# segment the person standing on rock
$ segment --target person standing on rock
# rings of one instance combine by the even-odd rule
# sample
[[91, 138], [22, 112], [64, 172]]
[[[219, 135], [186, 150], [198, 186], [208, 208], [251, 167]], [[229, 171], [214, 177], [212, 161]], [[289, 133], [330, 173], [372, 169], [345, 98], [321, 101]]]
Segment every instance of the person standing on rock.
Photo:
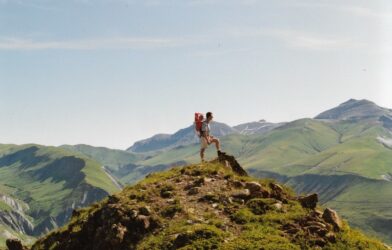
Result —
[[220, 142], [218, 138], [216, 138], [210, 134], [210, 128], [209, 123], [213, 120], [213, 116], [212, 112], [207, 112], [206, 115], [206, 119], [202, 122], [200, 141], [201, 145], [200, 152], [201, 161], [204, 162], [204, 156], [206, 148], [211, 144], [214, 143], [216, 147], [218, 155], [218, 157], [221, 152], [220, 149]]

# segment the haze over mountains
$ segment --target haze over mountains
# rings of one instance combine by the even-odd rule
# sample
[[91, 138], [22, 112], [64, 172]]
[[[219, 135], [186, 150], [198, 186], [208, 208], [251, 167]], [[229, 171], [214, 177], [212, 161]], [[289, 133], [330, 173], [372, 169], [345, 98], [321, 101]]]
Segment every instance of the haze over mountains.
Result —
[[[371, 101], [350, 99], [337, 107], [323, 112], [313, 119], [322, 120], [357, 120], [359, 121], [370, 120], [382, 122], [385, 127], [392, 128], [392, 110], [380, 107]], [[199, 140], [195, 136], [193, 124], [190, 126], [180, 130], [173, 134], [157, 134], [147, 139], [136, 142], [130, 147], [126, 151], [137, 153], [142, 153], [154, 151], [171, 149], [175, 147], [188, 145], [196, 142]], [[220, 137], [231, 134], [236, 134], [249, 135], [266, 133], [282, 125], [286, 124], [286, 122], [278, 123], [271, 123], [264, 120], [246, 123], [231, 127], [223, 123], [213, 121], [212, 132], [215, 136]]]
[[[211, 124], [213, 134], [221, 139], [224, 151], [234, 154], [239, 161], [252, 175], [260, 177], [272, 177], [292, 187], [299, 193], [318, 192], [322, 204], [336, 209], [352, 226], [357, 227], [388, 242], [392, 242], [392, 145], [392, 110], [380, 107], [370, 101], [352, 99], [334, 108], [321, 113], [313, 119], [308, 118], [276, 124], [263, 121], [246, 123], [233, 127], [217, 122]], [[171, 135], [159, 134], [135, 143], [125, 151], [86, 145], [66, 145], [59, 147], [47, 147], [36, 145], [0, 145], [0, 192], [4, 198], [0, 205], [0, 237], [4, 239], [13, 235], [26, 241], [55, 227], [63, 225], [69, 218], [73, 208], [82, 207], [99, 200], [123, 186], [138, 181], [150, 172], [162, 171], [171, 167], [199, 162], [199, 144], [192, 125]], [[210, 158], [215, 157], [215, 150], [211, 147], [206, 154]], [[22, 218], [17, 220], [11, 218]]]
[[[136, 142], [132, 146], [127, 149], [127, 151], [135, 153], [145, 153], [155, 151], [161, 151], [192, 144], [197, 143], [199, 139], [195, 136], [194, 125], [188, 127], [180, 130], [173, 134], [158, 134], [151, 137], [147, 139]], [[223, 123], [217, 122], [213, 122], [213, 126], [211, 128], [211, 133], [217, 137], [221, 137], [232, 134], [239, 134], [246, 135], [261, 134], [266, 133], [271, 130], [284, 124], [285, 123], [271, 123], [264, 120], [259, 121], [246, 123], [242, 124], [232, 127]]]

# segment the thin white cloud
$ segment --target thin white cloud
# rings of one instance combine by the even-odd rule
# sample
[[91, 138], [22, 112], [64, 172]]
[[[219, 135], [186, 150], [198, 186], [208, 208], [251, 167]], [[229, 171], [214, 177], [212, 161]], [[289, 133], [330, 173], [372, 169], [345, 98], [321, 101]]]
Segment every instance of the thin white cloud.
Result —
[[284, 29], [260, 27], [229, 27], [231, 28], [217, 30], [208, 34], [183, 37], [122, 37], [70, 40], [58, 40], [50, 41], [19, 38], [14, 38], [0, 37], [0, 50], [33, 50], [56, 49], [81, 50], [116, 49], [150, 49], [167, 48], [200, 45], [209, 45], [214, 44], [218, 41], [222, 42], [239, 41], [244, 45], [239, 48], [227, 47], [223, 50], [213, 50], [196, 52], [195, 55], [204, 56], [221, 55], [239, 52], [246, 52], [252, 50], [247, 46], [256, 40], [262, 46], [264, 42], [274, 40], [281, 43], [287, 47], [293, 49], [316, 50], [362, 49], [370, 47], [366, 42], [355, 40], [348, 36], [344, 37], [334, 35], [315, 33], [292, 29]]
[[235, 37], [242, 38], [246, 37], [256, 39], [262, 39], [271, 38], [281, 42], [287, 46], [291, 48], [303, 49], [312, 50], [329, 50], [348, 49], [352, 49], [363, 48], [366, 44], [362, 42], [356, 41], [349, 38], [326, 35], [317, 34], [296, 30], [275, 29], [255, 28], [250, 28], [243, 27], [236, 29], [231, 29], [228, 33]]
[[235, 0], [189, 0], [186, 2], [192, 5], [204, 5], [223, 4], [229, 4], [246, 5], [251, 5], [260, 3], [260, 1], [256, 0], [239, 0], [241, 1]]
[[247, 27], [242, 27], [238, 28], [232, 28], [223, 31], [219, 34], [213, 34], [209, 36], [203, 35], [197, 35], [190, 37], [174, 37], [170, 38], [150, 37], [120, 37], [93, 39], [56, 41], [49, 41], [15, 38], [0, 38], [0, 50], [42, 50], [47, 49], [86, 50], [115, 49], [152, 49], [171, 48], [195, 46], [212, 45], [219, 41], [226, 44], [240, 40], [243, 45], [241, 48], [228, 47], [211, 50], [205, 52], [201, 51], [194, 54], [198, 56], [204, 56], [221, 55], [240, 52], [241, 53], [250, 51], [257, 48], [252, 45], [253, 49], [249, 49], [248, 45], [255, 41], [260, 42], [258, 47], [263, 46], [263, 43], [273, 40], [281, 43], [287, 47], [293, 49], [316, 50], [362, 49], [367, 47], [366, 43], [355, 41], [347, 37], [340, 37], [317, 34], [296, 30], [274, 29]]
[[350, 49], [356, 49], [361, 48], [365, 46], [365, 44], [357, 41], [354, 41], [348, 38], [335, 37], [331, 37], [302, 32], [295, 31], [289, 30], [284, 31], [280, 31], [272, 32], [271, 35], [282, 41], [289, 46], [295, 48], [300, 48], [312, 50], [327, 50]]
[[115, 49], [153, 49], [164, 48], [179, 47], [192, 44], [197, 41], [192, 39], [178, 38], [144, 38], [122, 37], [117, 38], [112, 38], [94, 39], [80, 40], [58, 41], [35, 41], [30, 39], [10, 38], [0, 38], [0, 50], [33, 50], [56, 49], [79, 50]]
[[[261, 2], [258, 0], [100, 0], [107, 3], [121, 2], [126, 4], [139, 5], [151, 6], [174, 5], [187, 5], [191, 6], [214, 5], [220, 4], [218, 5], [249, 5], [258, 4]], [[94, 0], [74, 0], [75, 2], [84, 3], [94, 4]], [[7, 0], [2, 0], [5, 1]]]
[[240, 53], [246, 53], [251, 52], [256, 50], [253, 48], [247, 48], [229, 49], [225, 49], [217, 48], [215, 49], [205, 50], [201, 50], [190, 53], [189, 55], [194, 57], [198, 57], [202, 58], [203, 57], [212, 57], [230, 55]]
[[[196, 57], [212, 57], [246, 53], [253, 53], [264, 48], [262, 47], [264, 46], [272, 41], [276, 45], [280, 45], [292, 50], [319, 51], [360, 50], [370, 51], [369, 45], [364, 42], [354, 40], [348, 37], [344, 37], [322, 34], [318, 34], [292, 29], [276, 29], [249, 27], [232, 27], [220, 32], [218, 31], [209, 37], [210, 44], [219, 45], [214, 48], [206, 49], [200, 49], [192, 52], [188, 55]], [[237, 42], [240, 41], [242, 45], [239, 47], [236, 46], [232, 47], [231, 42]], [[386, 51], [382, 48], [383, 53]]]

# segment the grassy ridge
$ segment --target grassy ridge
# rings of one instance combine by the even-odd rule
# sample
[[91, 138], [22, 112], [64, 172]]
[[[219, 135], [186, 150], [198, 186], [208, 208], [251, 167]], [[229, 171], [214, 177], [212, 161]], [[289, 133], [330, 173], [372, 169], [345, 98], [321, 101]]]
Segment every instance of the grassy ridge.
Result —
[[110, 149], [103, 147], [94, 147], [87, 145], [79, 144], [81, 145], [64, 145], [59, 147], [73, 152], [80, 153], [108, 167], [110, 170], [115, 171], [119, 170], [120, 167], [128, 165], [138, 161], [144, 158], [144, 154], [136, 154], [121, 150]]
[[[390, 138], [390, 133], [379, 123], [372, 121], [324, 121], [308, 119], [302, 119], [287, 124], [264, 135], [255, 136], [231, 135], [221, 138], [223, 149], [228, 152], [233, 153], [245, 168], [271, 172], [289, 178], [294, 178], [311, 174], [319, 176], [359, 176], [365, 178], [351, 187], [346, 187], [340, 192], [333, 192], [333, 187], [334, 180], [330, 179], [321, 183], [323, 188], [329, 188], [330, 196], [326, 204], [337, 209], [353, 226], [361, 228], [367, 232], [382, 238], [388, 242], [392, 242], [392, 236], [388, 225], [391, 221], [392, 215], [387, 208], [391, 206], [392, 183], [384, 180], [382, 176], [392, 172], [392, 150], [378, 141], [378, 137]], [[192, 145], [162, 153], [147, 160], [138, 162], [142, 165], [148, 165], [160, 162], [168, 163], [183, 160], [191, 163], [199, 162], [198, 145]], [[304, 184], [309, 192], [317, 190], [317, 185], [306, 179], [307, 183], [298, 183], [293, 180], [290, 184], [294, 187]], [[215, 157], [215, 150], [211, 146], [208, 150], [208, 157]]]
[[[305, 208], [292, 196], [292, 191], [286, 187], [280, 187], [281, 191], [274, 193], [273, 188], [276, 184], [271, 180], [237, 176], [231, 170], [218, 163], [208, 163], [201, 165], [192, 165], [181, 168], [174, 168], [169, 171], [152, 174], [134, 186], [128, 186], [122, 191], [90, 207], [76, 212], [69, 224], [37, 241], [31, 248], [35, 250], [46, 249], [193, 249], [257, 249], [261, 246], [265, 249], [318, 249], [317, 245], [327, 249], [388, 249], [384, 244], [352, 229], [343, 222], [341, 229], [336, 230], [311, 209]], [[269, 195], [234, 200], [230, 202], [230, 198], [236, 195], [244, 186], [250, 182], [264, 189]], [[321, 227], [324, 233], [310, 233], [308, 223]], [[198, 192], [189, 195], [189, 186], [197, 187]], [[295, 232], [285, 229], [290, 225], [297, 228]]]

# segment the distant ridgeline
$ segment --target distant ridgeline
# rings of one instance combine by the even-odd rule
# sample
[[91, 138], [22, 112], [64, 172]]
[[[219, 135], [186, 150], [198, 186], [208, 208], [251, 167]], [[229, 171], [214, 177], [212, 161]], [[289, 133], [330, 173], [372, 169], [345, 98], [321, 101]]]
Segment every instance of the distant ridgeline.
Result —
[[[365, 100], [350, 100], [334, 108], [324, 112], [312, 119], [308, 118], [284, 123], [270, 123], [263, 120], [243, 124], [233, 127], [217, 122], [211, 123], [212, 133], [221, 139], [224, 151], [234, 155], [251, 176], [273, 178], [286, 185], [291, 187], [299, 194], [317, 193], [321, 205], [337, 211], [353, 227], [357, 228], [388, 243], [392, 243], [392, 215], [391, 211], [392, 201], [392, 111]], [[48, 147], [37, 145], [0, 145], [0, 247], [5, 244], [5, 238], [15, 237], [30, 245], [41, 235], [69, 222], [73, 210], [87, 206], [116, 192], [123, 186], [136, 183], [150, 173], [164, 171], [174, 166], [182, 166], [199, 162], [199, 146], [192, 125], [171, 135], [161, 134], [136, 143], [126, 151], [86, 145], [66, 145], [58, 147]], [[207, 151], [207, 158], [214, 159], [216, 151], [212, 148]]]

